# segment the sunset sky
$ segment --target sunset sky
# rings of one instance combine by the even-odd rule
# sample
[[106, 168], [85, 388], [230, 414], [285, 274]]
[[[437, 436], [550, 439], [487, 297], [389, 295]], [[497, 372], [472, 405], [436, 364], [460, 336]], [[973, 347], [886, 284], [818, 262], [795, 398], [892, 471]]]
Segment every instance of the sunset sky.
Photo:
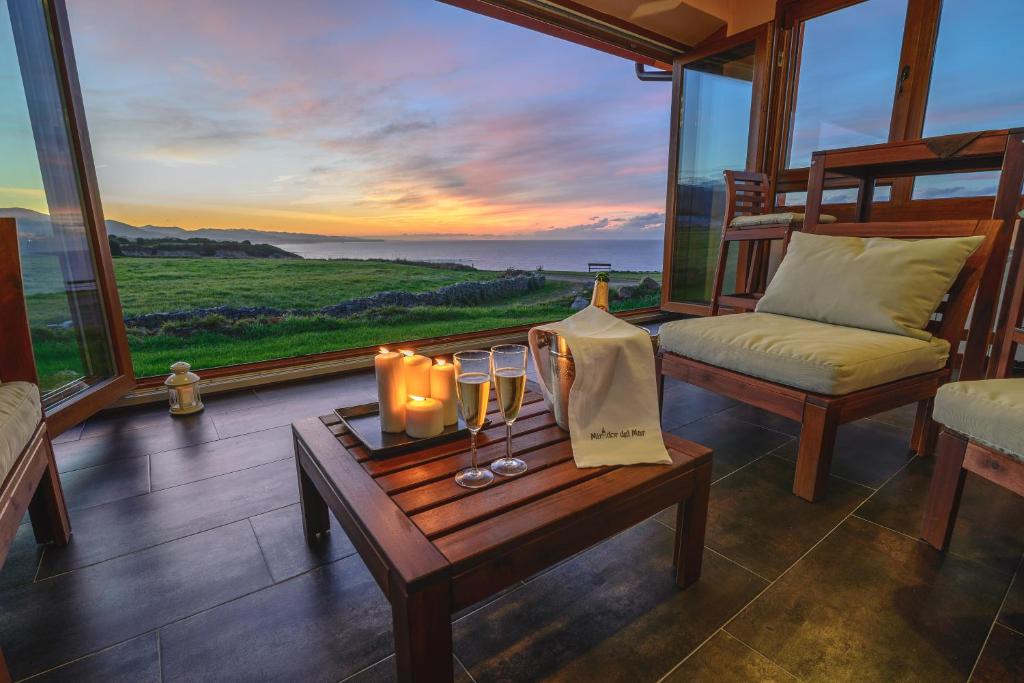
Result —
[[625, 237], [662, 236], [670, 92], [669, 83], [639, 83], [630, 62], [430, 0], [307, 0], [300, 2], [221, 0], [76, 0], [68, 4], [95, 157], [107, 216], [135, 224], [255, 228], [351, 235], [392, 235], [400, 233], [520, 233], [555, 227], [583, 234], [613, 230]]

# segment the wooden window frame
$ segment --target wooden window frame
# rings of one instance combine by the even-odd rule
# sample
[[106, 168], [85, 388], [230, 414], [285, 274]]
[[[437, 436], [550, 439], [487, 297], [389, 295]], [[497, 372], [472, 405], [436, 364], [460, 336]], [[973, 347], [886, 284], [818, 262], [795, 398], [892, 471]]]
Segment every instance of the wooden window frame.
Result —
[[664, 254], [662, 281], [661, 310], [679, 314], [704, 316], [710, 312], [710, 304], [671, 301], [672, 271], [677, 223], [676, 209], [679, 154], [679, 125], [682, 112], [682, 77], [684, 66], [752, 42], [755, 43], [755, 63], [760, 66], [755, 70], [752, 85], [751, 118], [748, 133], [748, 167], [761, 168], [764, 164], [766, 152], [771, 79], [773, 75], [772, 61], [773, 22], [768, 22], [725, 38], [712, 41], [674, 60], [672, 68], [673, 72], [665, 225]]

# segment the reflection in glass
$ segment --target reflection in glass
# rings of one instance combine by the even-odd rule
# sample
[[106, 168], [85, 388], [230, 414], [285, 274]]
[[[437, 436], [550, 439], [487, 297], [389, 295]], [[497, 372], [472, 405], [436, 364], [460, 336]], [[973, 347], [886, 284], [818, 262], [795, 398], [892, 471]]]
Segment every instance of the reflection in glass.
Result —
[[13, 217], [17, 222], [27, 301], [40, 384], [48, 408], [114, 375], [114, 366], [101, 297], [97, 287], [96, 270], [83, 215], [81, 193], [55, 67], [48, 23], [39, 0], [8, 0], [8, 12], [0, 21], [0, 159], [0, 216]]
[[[749, 134], [756, 44], [751, 43], [684, 66], [682, 88], [682, 113], [680, 122], [676, 209], [671, 299], [683, 302], [707, 302], [711, 292], [725, 206], [725, 188], [723, 170], [747, 168]], [[733, 276], [727, 271], [727, 281]]]
[[[1024, 26], [1024, 3], [1019, 0], [993, 0], [983, 3], [972, 0], [943, 0], [923, 134], [927, 137], [974, 131], [1017, 127], [1024, 124], [1024, 79], [1021, 74], [1018, 44], [1020, 40], [1019, 27]], [[922, 191], [932, 195], [943, 186], [948, 192], [942, 196], [974, 196], [975, 191], [981, 194], [993, 194], [994, 190], [982, 193], [977, 181], [962, 186], [962, 193], [948, 194], [954, 183], [940, 181]]]
[[787, 163], [788, 168], [809, 167], [812, 151], [880, 143], [887, 141], [890, 128], [894, 85], [897, 73], [907, 8], [907, 0], [868, 0], [840, 10], [812, 18], [802, 23], [802, 38], [796, 102]]

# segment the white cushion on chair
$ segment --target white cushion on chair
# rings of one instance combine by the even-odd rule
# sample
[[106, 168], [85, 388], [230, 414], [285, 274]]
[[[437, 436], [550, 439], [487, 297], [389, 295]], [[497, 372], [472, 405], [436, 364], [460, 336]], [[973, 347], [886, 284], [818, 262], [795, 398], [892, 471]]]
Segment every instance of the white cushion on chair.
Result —
[[663, 324], [660, 330], [660, 343], [664, 350], [712, 365], [810, 392], [829, 395], [842, 395], [943, 368], [948, 360], [949, 344], [941, 339], [925, 341], [902, 336], [765, 313], [739, 314], [674, 321]]
[[949, 383], [940, 388], [935, 399], [933, 418], [939, 423], [984, 445], [1024, 460], [1024, 379], [997, 379]]
[[2, 483], [29, 441], [41, 421], [42, 417], [39, 391], [35, 385], [27, 382], [9, 382], [0, 384], [0, 483]]
[[[805, 217], [804, 213], [786, 212], [735, 217], [730, 223], [728, 227], [738, 229], [760, 227], [766, 225], [778, 225], [799, 226], [803, 224]], [[820, 214], [818, 223], [837, 223], [836, 217], [825, 214]]]

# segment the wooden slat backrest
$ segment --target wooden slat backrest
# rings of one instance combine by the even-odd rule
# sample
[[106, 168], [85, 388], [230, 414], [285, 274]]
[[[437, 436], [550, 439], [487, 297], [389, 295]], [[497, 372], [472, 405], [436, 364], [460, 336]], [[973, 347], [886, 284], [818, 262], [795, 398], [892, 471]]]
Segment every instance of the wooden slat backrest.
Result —
[[726, 183], [726, 209], [724, 226], [728, 226], [732, 219], [738, 216], [751, 215], [759, 215], [768, 212], [772, 206], [771, 195], [771, 185], [769, 177], [763, 173], [747, 171], [735, 171], [729, 170], [724, 172]]
[[0, 348], [0, 381], [22, 381], [37, 383], [37, 374], [32, 345], [30, 327], [26, 306], [19, 251], [16, 220], [12, 218], [0, 218], [0, 330], [2, 337]]
[[951, 359], [955, 359], [975, 296], [998, 237], [1011, 227], [1005, 220], [967, 220], [817, 224], [809, 228], [808, 232], [832, 236], [881, 237], [912, 240], [979, 235], [986, 237], [984, 243], [970, 256], [937, 312], [941, 318], [937, 327], [929, 327], [935, 335], [949, 342], [952, 350]]

